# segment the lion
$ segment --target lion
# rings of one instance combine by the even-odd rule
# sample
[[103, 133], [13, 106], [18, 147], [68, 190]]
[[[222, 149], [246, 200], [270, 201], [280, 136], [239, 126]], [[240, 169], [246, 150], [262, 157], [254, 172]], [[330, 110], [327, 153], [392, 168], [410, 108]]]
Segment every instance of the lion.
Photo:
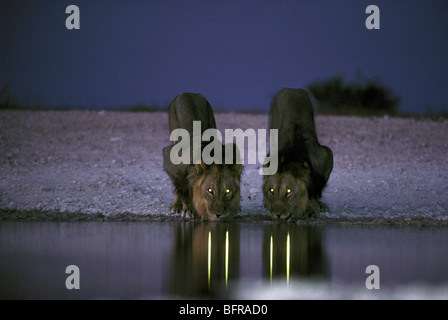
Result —
[[[194, 217], [198, 215], [204, 220], [211, 220], [224, 219], [232, 216], [239, 210], [240, 198], [240, 179], [243, 166], [236, 161], [237, 153], [234, 148], [234, 160], [230, 165], [224, 162], [207, 164], [203, 161], [194, 165], [191, 153], [189, 163], [173, 164], [170, 156], [173, 145], [163, 148], [164, 169], [173, 182], [174, 188], [174, 201], [170, 208], [171, 212], [180, 213], [187, 217]], [[190, 138], [193, 134], [193, 121], [200, 121], [202, 134], [206, 129], [216, 129], [216, 124], [212, 108], [204, 96], [200, 94], [188, 93], [182, 93], [172, 100], [169, 106], [169, 123], [171, 132], [176, 129], [186, 129], [190, 134]], [[226, 149], [221, 143], [223, 160], [225, 156]], [[206, 144], [202, 143], [200, 149], [204, 149]]]
[[285, 88], [278, 92], [274, 97], [271, 104], [269, 115], [269, 129], [278, 129], [278, 169], [275, 174], [263, 176], [263, 194], [265, 205], [274, 220], [285, 221], [291, 218], [296, 219], [319, 215], [319, 211], [325, 211], [329, 209], [320, 199], [333, 168], [333, 154], [330, 148], [321, 145], [316, 134], [313, 108], [307, 92], [302, 89]]

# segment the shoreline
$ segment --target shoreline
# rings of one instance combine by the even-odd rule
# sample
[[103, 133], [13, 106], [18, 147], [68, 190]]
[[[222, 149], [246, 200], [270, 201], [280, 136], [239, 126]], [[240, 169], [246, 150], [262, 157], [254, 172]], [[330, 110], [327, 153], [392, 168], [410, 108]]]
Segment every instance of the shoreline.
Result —
[[118, 213], [110, 215], [106, 215], [101, 213], [92, 214], [88, 214], [80, 212], [63, 213], [59, 212], [39, 211], [32, 210], [26, 211], [8, 210], [0, 209], [0, 222], [52, 222], [56, 223], [73, 222], [102, 222], [106, 223], [111, 222], [125, 223], [140, 222], [174, 223], [215, 224], [217, 223], [222, 224], [247, 223], [254, 224], [274, 224], [312, 226], [354, 226], [377, 227], [381, 226], [388, 227], [448, 227], [448, 220], [438, 220], [419, 216], [398, 218], [400, 217], [388, 218], [381, 217], [359, 218], [336, 218], [322, 217], [301, 219], [295, 222], [287, 222], [279, 223], [273, 220], [270, 216], [261, 214], [255, 215], [237, 215], [228, 220], [218, 221], [202, 221], [199, 219], [188, 219], [182, 218], [180, 214], [146, 214]]

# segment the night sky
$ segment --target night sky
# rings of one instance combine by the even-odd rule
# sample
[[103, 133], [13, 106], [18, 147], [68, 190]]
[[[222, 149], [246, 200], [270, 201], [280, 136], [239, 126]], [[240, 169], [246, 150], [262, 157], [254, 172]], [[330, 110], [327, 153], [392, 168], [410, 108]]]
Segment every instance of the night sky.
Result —
[[[305, 87], [311, 83], [342, 75], [349, 81], [362, 77], [380, 82], [402, 100], [398, 111], [409, 113], [447, 112], [448, 70], [448, 1], [353, 0], [275, 1], [256, 0], [160, 1], [115, 0], [105, 1], [41, 1], [0, 0], [0, 89], [10, 82], [10, 94], [24, 104], [38, 104], [48, 107], [76, 107], [99, 109], [133, 106], [139, 104], [164, 107], [180, 92], [201, 92], [216, 110], [267, 110], [272, 96], [282, 87]], [[68, 30], [65, 25], [67, 5], [76, 4], [80, 10], [80, 30]], [[368, 16], [364, 11], [372, 3], [380, 8], [380, 30], [368, 30], [364, 24]]]

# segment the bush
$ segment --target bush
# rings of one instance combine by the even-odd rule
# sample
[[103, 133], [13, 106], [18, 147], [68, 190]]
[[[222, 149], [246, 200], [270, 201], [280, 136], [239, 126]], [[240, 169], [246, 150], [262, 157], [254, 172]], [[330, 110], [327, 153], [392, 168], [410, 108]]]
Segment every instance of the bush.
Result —
[[9, 92], [10, 84], [11, 83], [7, 83], [0, 91], [0, 109], [16, 109], [18, 108], [18, 104], [16, 100], [17, 99], [12, 98]]
[[373, 81], [366, 81], [362, 84], [360, 81], [349, 84], [344, 83], [343, 76], [339, 76], [322, 82], [316, 82], [309, 85], [308, 88], [310, 90], [317, 102], [317, 113], [323, 114], [344, 115], [360, 115], [365, 116], [393, 115], [397, 115], [397, 109], [400, 99], [392, 95], [392, 91]]

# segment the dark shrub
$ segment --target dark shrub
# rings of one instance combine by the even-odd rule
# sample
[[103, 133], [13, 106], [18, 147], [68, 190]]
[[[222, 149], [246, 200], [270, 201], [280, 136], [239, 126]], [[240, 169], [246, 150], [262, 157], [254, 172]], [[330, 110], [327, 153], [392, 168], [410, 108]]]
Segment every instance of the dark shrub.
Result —
[[392, 91], [382, 86], [378, 83], [373, 81], [366, 81], [360, 84], [360, 81], [353, 83], [344, 83], [343, 76], [338, 76], [325, 81], [314, 82], [307, 87], [310, 90], [317, 102], [317, 112], [321, 114], [348, 115], [361, 115], [366, 116], [377, 115], [395, 115], [397, 112], [397, 107], [400, 101], [398, 97], [393, 96]]

